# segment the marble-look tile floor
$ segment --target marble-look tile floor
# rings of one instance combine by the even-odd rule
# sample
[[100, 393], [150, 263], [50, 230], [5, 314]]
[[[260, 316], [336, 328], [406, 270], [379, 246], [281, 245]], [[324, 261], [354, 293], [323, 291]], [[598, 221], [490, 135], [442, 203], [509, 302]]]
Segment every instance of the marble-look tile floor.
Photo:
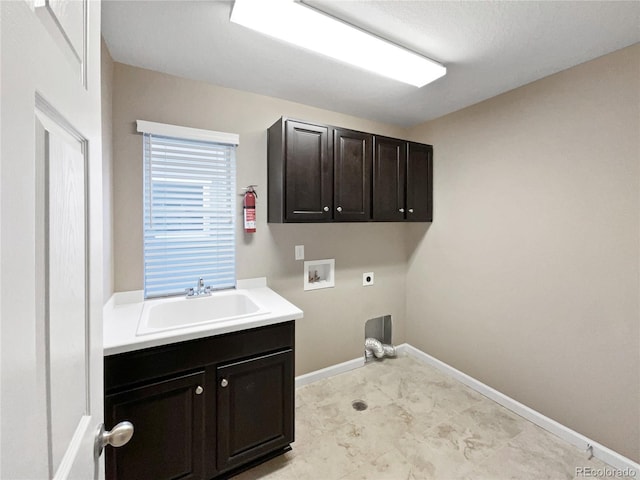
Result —
[[[430, 366], [406, 356], [372, 362], [361, 368], [304, 386], [296, 390], [295, 442], [292, 451], [237, 476], [235, 480], [263, 479], [282, 480], [350, 480], [402, 479], [481, 480], [516, 479], [520, 480], [600, 478], [593, 473], [613, 468], [596, 459], [588, 460], [585, 453]], [[364, 400], [368, 405], [367, 410], [357, 411], [352, 407], [353, 400]]]

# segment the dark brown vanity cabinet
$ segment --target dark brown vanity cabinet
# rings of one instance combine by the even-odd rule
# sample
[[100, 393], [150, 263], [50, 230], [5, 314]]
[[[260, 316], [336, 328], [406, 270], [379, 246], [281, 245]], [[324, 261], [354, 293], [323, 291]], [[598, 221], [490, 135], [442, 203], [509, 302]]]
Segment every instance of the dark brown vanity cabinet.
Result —
[[106, 479], [121, 480], [209, 479], [222, 478], [289, 450], [294, 438], [294, 321], [270, 326], [109, 356], [105, 357], [105, 426], [108, 430], [121, 421], [130, 421], [134, 426], [134, 434], [129, 443], [116, 449], [106, 448]]
[[373, 184], [373, 221], [408, 221], [425, 222], [432, 221], [432, 146], [391, 138], [376, 136], [374, 141]]
[[330, 126], [317, 125], [283, 117], [268, 129], [268, 221], [272, 223], [307, 222], [406, 221], [432, 221], [432, 146]]

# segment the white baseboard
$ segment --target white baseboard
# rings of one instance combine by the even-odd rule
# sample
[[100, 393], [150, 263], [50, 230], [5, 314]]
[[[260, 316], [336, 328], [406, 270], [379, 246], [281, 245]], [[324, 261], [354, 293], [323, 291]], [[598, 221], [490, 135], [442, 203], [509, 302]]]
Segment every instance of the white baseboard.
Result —
[[588, 455], [587, 451], [590, 446], [594, 456], [615, 468], [629, 473], [630, 478], [640, 478], [640, 465], [628, 458], [536, 411], [483, 383], [410, 345], [405, 343], [396, 347], [398, 353], [407, 355], [434, 367], [501, 405], [582, 450]]
[[314, 382], [326, 378], [364, 366], [364, 355], [360, 358], [354, 359], [338, 364], [295, 377], [295, 387], [297, 388]]
[[[432, 366], [499, 404], [584, 451], [587, 458], [589, 446], [593, 456], [621, 471], [631, 478], [640, 479], [640, 465], [632, 460], [536, 411], [468, 375], [412, 346], [405, 343], [396, 347], [397, 355], [406, 355]], [[295, 378], [295, 388], [364, 366], [365, 362], [364, 356], [302, 375]]]

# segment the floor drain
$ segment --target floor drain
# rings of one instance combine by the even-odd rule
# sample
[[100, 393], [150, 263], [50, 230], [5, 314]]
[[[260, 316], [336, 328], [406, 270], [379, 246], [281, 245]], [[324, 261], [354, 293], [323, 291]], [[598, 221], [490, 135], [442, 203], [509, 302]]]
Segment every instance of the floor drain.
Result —
[[367, 409], [368, 407], [367, 403], [362, 400], [354, 400], [352, 403], [352, 407], [357, 411], [362, 411]]

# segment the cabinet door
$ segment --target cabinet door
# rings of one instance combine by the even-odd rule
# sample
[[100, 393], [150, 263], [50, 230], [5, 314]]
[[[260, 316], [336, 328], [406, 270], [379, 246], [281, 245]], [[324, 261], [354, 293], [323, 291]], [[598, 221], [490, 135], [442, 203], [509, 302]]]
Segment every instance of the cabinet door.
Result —
[[371, 134], [336, 128], [333, 135], [334, 155], [334, 220], [339, 221], [370, 221], [371, 213], [372, 154], [373, 137]]
[[293, 351], [289, 350], [253, 358], [217, 367], [217, 465], [219, 471], [224, 471], [285, 447], [294, 440], [293, 425], [294, 414], [293, 365]]
[[406, 142], [401, 140], [376, 136], [374, 140], [373, 198], [373, 219], [377, 221], [404, 221], [405, 215], [406, 149]]
[[286, 124], [285, 183], [285, 220], [295, 222], [312, 222], [330, 221], [332, 217], [332, 163], [330, 157], [328, 127], [314, 125], [288, 120]]
[[432, 146], [409, 142], [407, 154], [407, 182], [406, 205], [406, 219], [409, 221], [432, 221], [432, 192], [433, 188], [432, 169]]
[[114, 394], [105, 397], [105, 421], [107, 431], [122, 420], [129, 420], [134, 426], [134, 436], [125, 446], [116, 449], [106, 448], [106, 478], [113, 480], [139, 480], [200, 479], [204, 478], [203, 470], [205, 377], [203, 372], [197, 372]]

